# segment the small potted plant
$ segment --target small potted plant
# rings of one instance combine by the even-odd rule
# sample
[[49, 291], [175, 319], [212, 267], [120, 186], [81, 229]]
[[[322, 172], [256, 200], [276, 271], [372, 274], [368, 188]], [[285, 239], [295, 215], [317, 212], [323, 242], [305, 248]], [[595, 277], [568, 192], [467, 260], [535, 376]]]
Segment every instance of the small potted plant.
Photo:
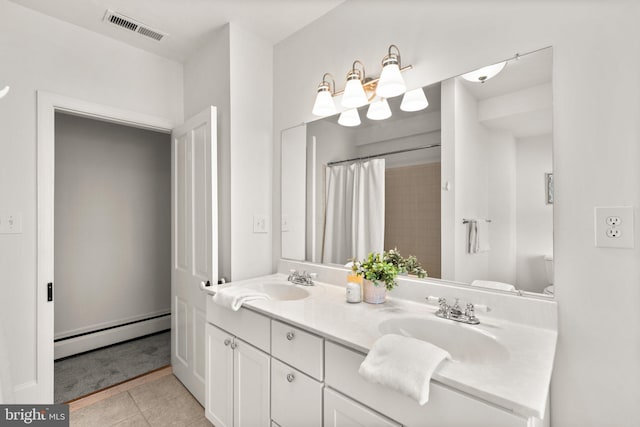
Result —
[[390, 262], [396, 266], [400, 274], [407, 274], [414, 275], [420, 278], [427, 277], [427, 272], [420, 264], [415, 256], [411, 255], [404, 259], [396, 248], [394, 248], [385, 253], [385, 261]]
[[363, 278], [363, 300], [368, 303], [377, 304], [384, 303], [386, 298], [386, 292], [392, 290], [396, 285], [395, 279], [398, 274], [399, 270], [393, 263], [386, 260], [386, 253], [370, 253], [367, 258], [361, 261], [355, 260], [351, 270], [357, 275]]

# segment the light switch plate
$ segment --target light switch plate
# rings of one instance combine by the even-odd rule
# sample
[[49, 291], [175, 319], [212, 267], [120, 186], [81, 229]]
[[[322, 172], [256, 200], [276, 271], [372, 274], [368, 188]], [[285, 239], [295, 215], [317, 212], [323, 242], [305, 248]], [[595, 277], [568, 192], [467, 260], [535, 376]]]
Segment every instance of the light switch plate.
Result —
[[0, 234], [22, 234], [22, 217], [21, 213], [4, 213], [0, 215]]
[[281, 231], [284, 232], [290, 232], [289, 220], [287, 215], [282, 215], [281, 220]]
[[253, 218], [253, 233], [267, 233], [267, 224], [266, 217], [263, 215], [254, 215]]
[[594, 214], [595, 246], [602, 248], [634, 248], [634, 208], [630, 206], [620, 206], [616, 207], [595, 207]]

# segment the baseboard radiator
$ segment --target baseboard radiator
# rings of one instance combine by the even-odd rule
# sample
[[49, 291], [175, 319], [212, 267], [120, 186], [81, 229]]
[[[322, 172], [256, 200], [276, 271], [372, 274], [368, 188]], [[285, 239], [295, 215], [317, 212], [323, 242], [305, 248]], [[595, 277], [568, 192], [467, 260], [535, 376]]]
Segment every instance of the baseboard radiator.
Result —
[[148, 318], [140, 319], [122, 324], [109, 326], [95, 330], [58, 338], [54, 339], [54, 358], [55, 360], [125, 341], [139, 337], [170, 329], [171, 327], [171, 313], [166, 313], [152, 316]]

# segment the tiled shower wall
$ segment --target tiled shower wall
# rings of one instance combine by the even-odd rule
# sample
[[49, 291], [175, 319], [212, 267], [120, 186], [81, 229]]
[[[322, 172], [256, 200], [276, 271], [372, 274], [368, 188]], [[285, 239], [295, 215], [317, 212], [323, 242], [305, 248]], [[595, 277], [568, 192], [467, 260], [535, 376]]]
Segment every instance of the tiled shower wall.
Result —
[[386, 169], [385, 202], [385, 249], [388, 250], [396, 247], [404, 257], [415, 255], [426, 270], [429, 277], [441, 278], [441, 205], [440, 201], [441, 163], [428, 163], [428, 164], [391, 168]]

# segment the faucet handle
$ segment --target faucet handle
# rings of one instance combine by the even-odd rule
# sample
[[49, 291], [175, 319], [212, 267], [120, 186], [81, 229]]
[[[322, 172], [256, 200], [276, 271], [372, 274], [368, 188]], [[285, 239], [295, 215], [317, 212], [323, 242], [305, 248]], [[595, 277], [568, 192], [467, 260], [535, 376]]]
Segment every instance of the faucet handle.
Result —
[[475, 310], [479, 310], [485, 312], [490, 312], [493, 310], [489, 306], [481, 304], [472, 304], [472, 305]]
[[425, 297], [425, 301], [426, 300], [431, 303], [439, 303], [442, 298], [434, 296], [427, 296], [429, 297]]

